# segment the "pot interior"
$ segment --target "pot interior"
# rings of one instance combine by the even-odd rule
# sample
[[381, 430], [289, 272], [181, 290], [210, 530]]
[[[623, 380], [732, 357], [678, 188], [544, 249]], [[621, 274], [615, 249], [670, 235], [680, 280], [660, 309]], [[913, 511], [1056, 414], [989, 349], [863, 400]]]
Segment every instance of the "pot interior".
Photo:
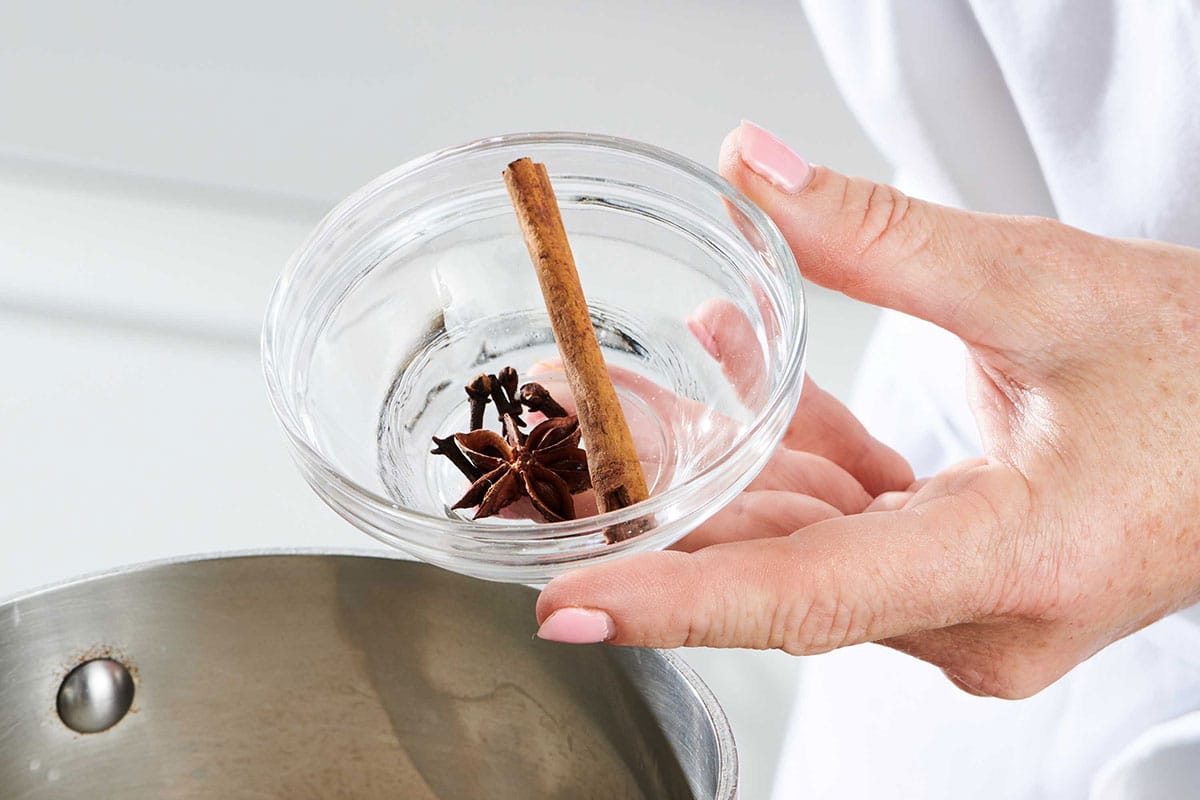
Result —
[[[103, 797], [460, 798], [709, 798], [732, 796], [733, 752], [725, 721], [705, 688], [676, 659], [652, 650], [554, 645], [534, 638], [534, 592], [525, 587], [476, 581], [413, 562], [357, 556], [265, 555], [191, 561], [151, 566], [67, 585], [0, 606], [0, 783], [5, 798]], [[135, 689], [129, 712], [108, 730], [82, 735], [65, 726], [58, 709], [59, 688], [73, 667], [94, 658], [110, 658], [128, 667]]]

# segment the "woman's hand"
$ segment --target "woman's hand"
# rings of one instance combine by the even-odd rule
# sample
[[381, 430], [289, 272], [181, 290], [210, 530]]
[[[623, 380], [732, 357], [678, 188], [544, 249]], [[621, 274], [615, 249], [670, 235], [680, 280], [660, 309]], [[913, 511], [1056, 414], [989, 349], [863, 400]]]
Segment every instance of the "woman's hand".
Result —
[[968, 345], [968, 391], [987, 455], [901, 489], [906, 471], [828, 396], [807, 394], [791, 446], [814, 452], [850, 473], [874, 498], [865, 512], [827, 518], [792, 533], [747, 494], [741, 514], [729, 512], [705, 528], [710, 545], [688, 552], [648, 553], [574, 572], [549, 583], [538, 603], [544, 638], [665, 647], [685, 645], [772, 648], [803, 655], [874, 640], [935, 663], [968, 692], [1014, 698], [1033, 694], [1103, 647], [1200, 597], [1200, 251], [1151, 242], [1103, 239], [1046, 219], [971, 214], [910, 199], [892, 188], [808, 165], [763, 130], [744, 124], [725, 140], [721, 172], [769, 213], [786, 236], [806, 277], [855, 298], [922, 317], [958, 335]]

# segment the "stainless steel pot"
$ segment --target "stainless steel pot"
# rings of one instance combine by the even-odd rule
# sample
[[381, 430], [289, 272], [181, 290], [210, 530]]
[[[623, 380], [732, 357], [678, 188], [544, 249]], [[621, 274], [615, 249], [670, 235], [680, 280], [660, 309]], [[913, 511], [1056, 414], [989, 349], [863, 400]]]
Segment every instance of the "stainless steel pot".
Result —
[[639, 649], [553, 645], [534, 638], [533, 590], [477, 581], [420, 564], [378, 557], [275, 553], [151, 564], [42, 591], [0, 605], [0, 798], [442, 798], [731, 798], [735, 795], [736, 755], [728, 724], [709, 691], [686, 665], [668, 653]]

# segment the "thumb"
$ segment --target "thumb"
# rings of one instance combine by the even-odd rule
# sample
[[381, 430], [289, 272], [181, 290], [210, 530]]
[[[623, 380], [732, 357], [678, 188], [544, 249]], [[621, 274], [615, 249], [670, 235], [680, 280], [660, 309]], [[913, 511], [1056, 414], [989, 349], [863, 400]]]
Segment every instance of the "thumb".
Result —
[[[722, 143], [720, 173], [761, 207], [776, 222], [795, 255], [805, 278], [860, 300], [924, 318], [977, 344], [1011, 344], [1013, 340], [994, 341], [999, 317], [1014, 321], [1014, 308], [1031, 290], [1020, 243], [1030, 237], [1014, 235], [1016, 228], [1045, 220], [974, 214], [910, 198], [893, 187], [858, 178], [849, 178], [824, 167], [809, 164], [780, 140], [753, 123], [743, 122]], [[1003, 334], [1021, 333], [1021, 325], [1013, 324]]]
[[657, 647], [688, 646], [778, 648], [794, 654], [811, 654], [846, 645], [956, 624], [974, 617], [983, 603], [978, 590], [984, 584], [979, 564], [964, 564], [963, 548], [948, 545], [963, 535], [965, 519], [900, 511], [837, 518], [818, 523], [790, 536], [719, 544], [688, 553], [673, 551], [646, 553], [574, 571], [550, 582], [536, 604], [540, 638], [572, 643], [608, 641], [615, 644]]

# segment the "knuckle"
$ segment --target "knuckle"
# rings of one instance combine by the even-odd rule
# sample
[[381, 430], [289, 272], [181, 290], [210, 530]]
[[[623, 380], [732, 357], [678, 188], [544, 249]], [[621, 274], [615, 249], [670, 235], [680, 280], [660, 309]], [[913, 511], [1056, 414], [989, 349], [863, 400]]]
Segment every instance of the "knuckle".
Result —
[[[720, 646], [724, 640], [726, 627], [724, 621], [730, 604], [727, 597], [717, 596], [708, 598], [707, 602], [701, 603], [699, 597], [693, 597], [691, 603], [678, 603], [673, 617], [668, 623], [667, 629], [681, 633], [672, 646], [696, 647], [701, 646]], [[696, 559], [682, 559], [679, 566], [683, 573], [675, 578], [676, 586], [701, 586], [705, 577]]]
[[854, 250], [861, 257], [869, 257], [878, 251], [885, 250], [890, 257], [895, 255], [895, 249], [908, 250], [918, 246], [920, 242], [914, 242], [915, 227], [912, 223], [914, 203], [901, 191], [893, 187], [856, 178], [850, 178], [843, 199], [843, 212], [852, 219], [857, 216], [857, 223], [854, 229]]
[[852, 604], [844, 602], [839, 595], [815, 591], [802, 593], [808, 600], [801, 606], [793, 606], [789, 613], [777, 614], [772, 623], [771, 646], [793, 655], [809, 655], [828, 652], [864, 639], [870, 624], [868, 613]]
[[712, 646], [719, 646], [721, 637], [718, 629], [707, 620], [692, 616], [685, 620], [682, 626], [684, 633], [681, 640], [673, 646], [693, 647]]
[[1027, 478], [1018, 470], [981, 464], [970, 467], [958, 477], [952, 487], [959, 504], [961, 524], [967, 529], [982, 532], [975, 547], [964, 553], [963, 569], [973, 568], [978, 575], [968, 599], [967, 608], [973, 618], [1045, 618], [1049, 602], [1045, 592], [1053, 589], [1058, 577], [1051, 569], [1062, 560], [1051, 558], [1041, 545], [1042, 537], [1038, 536], [1039, 524], [1033, 513], [1033, 490]]

